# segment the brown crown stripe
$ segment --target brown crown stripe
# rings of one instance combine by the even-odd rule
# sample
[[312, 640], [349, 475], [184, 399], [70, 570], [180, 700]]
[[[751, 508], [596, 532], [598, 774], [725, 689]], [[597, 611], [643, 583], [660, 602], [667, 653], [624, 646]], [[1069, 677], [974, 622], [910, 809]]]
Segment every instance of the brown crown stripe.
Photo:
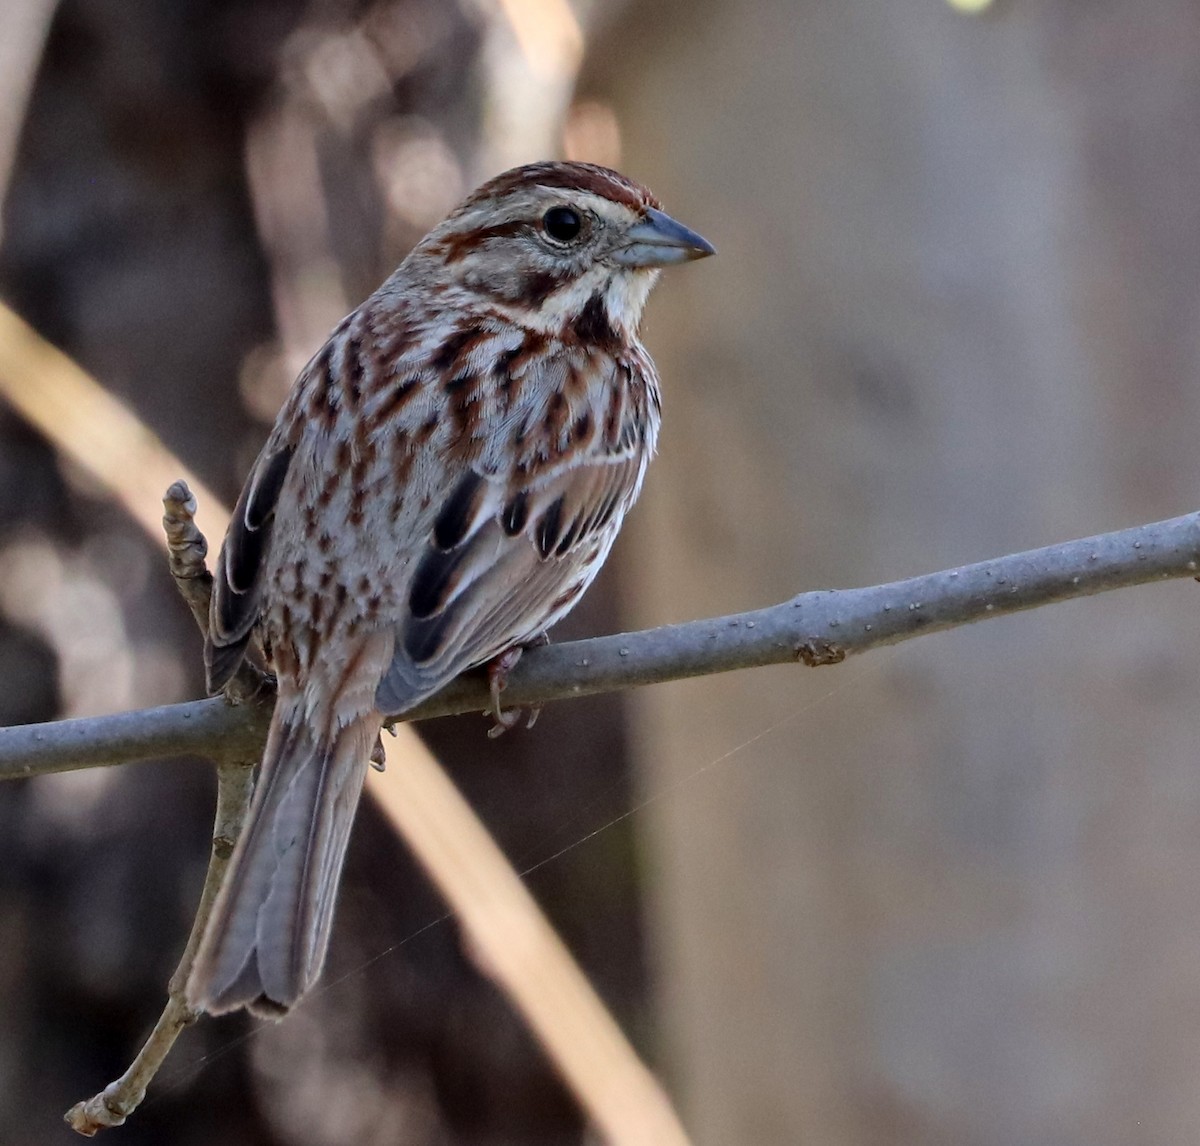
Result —
[[647, 188], [609, 169], [593, 164], [578, 162], [553, 162], [532, 164], [503, 173], [481, 187], [462, 204], [465, 209], [482, 202], [502, 198], [517, 190], [528, 187], [541, 187], [591, 193], [624, 205], [640, 213], [649, 208], [661, 209], [661, 203]]

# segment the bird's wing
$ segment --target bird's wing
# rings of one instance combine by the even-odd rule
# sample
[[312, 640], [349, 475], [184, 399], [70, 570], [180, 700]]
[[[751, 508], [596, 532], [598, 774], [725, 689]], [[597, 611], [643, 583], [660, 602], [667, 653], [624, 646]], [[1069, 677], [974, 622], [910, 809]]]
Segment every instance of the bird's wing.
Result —
[[236, 671], [243, 658], [261, 607], [262, 573], [269, 549], [277, 504], [294, 455], [294, 446], [278, 434], [273, 433], [255, 463], [238, 499], [219, 557], [213, 586], [208, 635], [204, 646], [208, 688], [212, 694], [220, 691]]
[[[465, 670], [488, 661], [511, 646], [531, 640], [572, 609], [603, 563], [624, 515], [636, 497], [652, 447], [642, 427], [618, 425], [610, 439], [598, 425], [587, 443], [577, 443], [549, 467], [518, 467], [511, 476], [487, 476], [473, 469], [449, 489], [415, 559], [402, 615], [396, 619], [396, 651], [377, 693], [377, 707], [387, 715], [403, 712]], [[626, 407], [627, 418], [636, 420], [633, 410]]]

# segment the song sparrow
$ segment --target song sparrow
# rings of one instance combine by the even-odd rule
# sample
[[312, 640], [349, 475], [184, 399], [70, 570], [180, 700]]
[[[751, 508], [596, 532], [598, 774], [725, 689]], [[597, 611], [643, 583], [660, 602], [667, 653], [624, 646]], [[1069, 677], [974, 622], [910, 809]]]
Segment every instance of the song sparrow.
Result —
[[711, 244], [664, 213], [651, 192], [611, 170], [583, 163], [542, 163], [512, 170], [484, 185], [418, 244], [389, 279], [338, 326], [293, 387], [241, 494], [218, 561], [206, 654], [210, 691], [220, 691], [236, 670], [255, 630], [278, 677], [278, 695], [253, 802], [187, 985], [190, 1004], [216, 1014], [245, 1006], [257, 1014], [279, 1017], [313, 984], [325, 958], [339, 877], [367, 763], [385, 717], [403, 713], [458, 675], [529, 644], [573, 607], [596, 575], [640, 489], [658, 434], [661, 395], [654, 367], [636, 335], [642, 309], [660, 267], [713, 254]]

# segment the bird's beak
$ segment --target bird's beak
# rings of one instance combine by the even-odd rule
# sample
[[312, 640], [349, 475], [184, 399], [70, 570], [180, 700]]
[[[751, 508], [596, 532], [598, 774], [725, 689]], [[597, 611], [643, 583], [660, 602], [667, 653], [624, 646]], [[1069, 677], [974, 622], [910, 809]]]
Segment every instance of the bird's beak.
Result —
[[636, 268], [661, 267], [702, 258], [716, 253], [714, 246], [701, 236], [661, 211], [652, 208], [647, 211], [645, 218], [625, 231], [621, 245], [612, 255], [613, 260], [624, 266]]

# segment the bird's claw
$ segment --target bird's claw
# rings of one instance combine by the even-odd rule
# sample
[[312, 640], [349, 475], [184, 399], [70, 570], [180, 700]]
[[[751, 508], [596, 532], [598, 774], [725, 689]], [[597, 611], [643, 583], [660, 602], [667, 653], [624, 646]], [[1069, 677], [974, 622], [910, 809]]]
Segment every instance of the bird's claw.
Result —
[[381, 736], [377, 736], [374, 746], [369, 757], [369, 763], [372, 768], [379, 772], [384, 772], [386, 768], [386, 758], [385, 751]]
[[397, 735], [396, 730], [397, 719], [393, 718], [383, 721], [381, 728], [381, 734], [377, 736], [375, 744], [369, 757], [370, 766], [381, 773], [386, 770], [386, 758], [384, 746], [382, 740], [382, 731], [386, 731], [394, 737]]
[[[525, 710], [518, 708], [505, 710], [501, 708], [500, 695], [506, 686], [508, 677], [518, 663], [525, 648], [542, 646], [549, 643], [549, 637], [544, 632], [524, 645], [518, 645], [506, 650], [487, 664], [487, 673], [491, 702], [489, 713], [495, 720], [487, 735], [494, 740], [519, 723]], [[541, 705], [530, 707], [526, 729], [532, 729], [541, 711]]]

